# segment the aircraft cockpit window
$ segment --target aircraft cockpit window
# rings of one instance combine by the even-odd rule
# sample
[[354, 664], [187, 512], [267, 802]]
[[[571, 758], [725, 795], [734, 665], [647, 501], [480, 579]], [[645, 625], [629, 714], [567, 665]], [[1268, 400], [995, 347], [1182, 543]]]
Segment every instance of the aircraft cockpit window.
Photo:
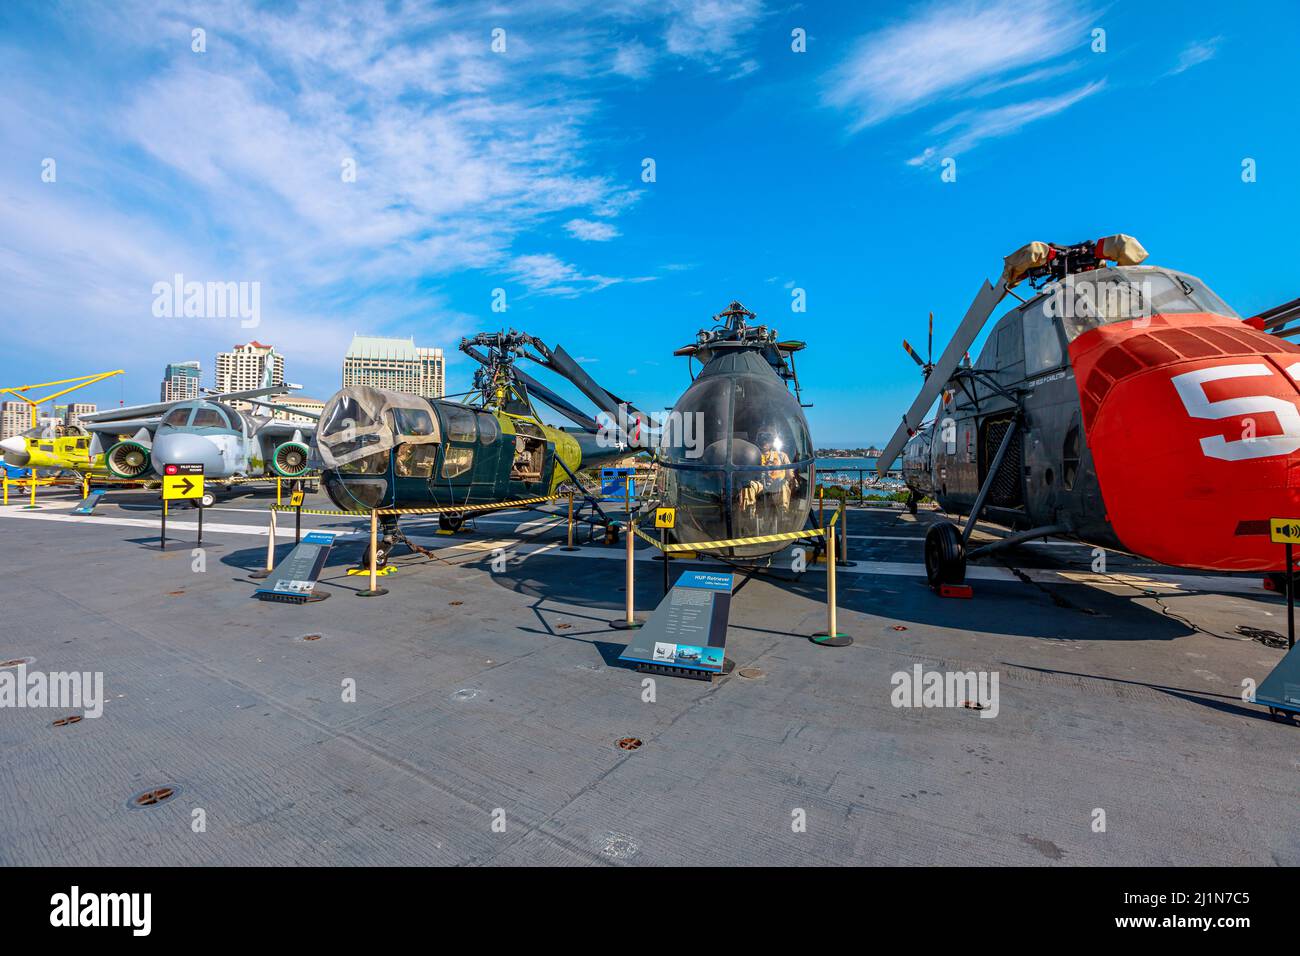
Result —
[[496, 442], [500, 436], [501, 432], [497, 419], [490, 413], [484, 412], [478, 414], [479, 441], [484, 445], [490, 445]]
[[1074, 277], [1066, 283], [1062, 314], [1064, 328], [1069, 340], [1101, 325], [1122, 321], [1148, 319], [1158, 314], [1212, 313], [1236, 318], [1237, 314], [1197, 279], [1155, 270], [1137, 270], [1130, 272], [1112, 270], [1093, 278], [1086, 274]]
[[434, 425], [431, 413], [426, 409], [412, 408], [392, 408], [396, 433], [401, 435], [416, 436], [429, 436], [434, 434]]
[[374, 418], [361, 404], [348, 395], [335, 402], [328, 417], [320, 425], [320, 434], [324, 436], [332, 435], [352, 429], [368, 427], [375, 424]]
[[382, 475], [387, 472], [389, 456], [386, 452], [364, 456], [341, 465], [338, 470], [343, 473], [354, 475]]
[[171, 409], [161, 420], [161, 424], [172, 427], [184, 427], [187, 423], [192, 410], [190, 406]]
[[196, 428], [202, 427], [227, 429], [231, 427], [223, 412], [213, 407], [200, 407], [195, 410], [190, 426]]
[[395, 465], [396, 474], [400, 477], [428, 478], [432, 476], [438, 446], [434, 444], [419, 444], [403, 443], [398, 446], [396, 454]]
[[443, 478], [453, 478], [465, 473], [473, 466], [474, 449], [461, 447], [447, 446], [441, 473]]
[[1178, 275], [1173, 277], [1178, 284], [1184, 287], [1191, 299], [1199, 305], [1199, 310], [1231, 318], [1240, 318], [1239, 314], [1196, 278], [1189, 276]]
[[1026, 374], [1032, 375], [1064, 365], [1064, 353], [1056, 320], [1046, 312], [1043, 301], [1033, 304], [1025, 310], [1022, 317], [1023, 327], [1023, 343]]
[[477, 440], [477, 431], [475, 421], [475, 413], [469, 409], [457, 405], [443, 404], [440, 409], [445, 420], [447, 436], [450, 440], [470, 442]]

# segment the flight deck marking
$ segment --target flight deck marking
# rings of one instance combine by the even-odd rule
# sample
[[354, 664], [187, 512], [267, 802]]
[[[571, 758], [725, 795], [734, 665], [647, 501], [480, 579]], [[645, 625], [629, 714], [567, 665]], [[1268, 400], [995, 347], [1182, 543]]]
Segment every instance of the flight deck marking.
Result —
[[[1266, 593], [1254, 579], [1162, 573], [1149, 573], [1143, 575], [1152, 581], [1182, 586], [1184, 593], [1198, 591], [1255, 596]], [[509, 548], [514, 557], [522, 558], [554, 552], [557, 558], [563, 541], [518, 546], [517, 539], [496, 539], [486, 540], [454, 537], [449, 541], [445, 538], [430, 542], [439, 546], [434, 551], [490, 550], [496, 547]], [[925, 577], [925, 568], [921, 563], [855, 560], [854, 566], [837, 569], [839, 574]], [[1115, 585], [1114, 579], [1080, 571], [1031, 568], [1025, 570], [1032, 579], [1050, 583], [1082, 583], [1094, 586]], [[19, 506], [0, 506], [0, 517], [75, 523], [84, 529], [86, 524], [70, 514], [16, 510]], [[1020, 580], [1004, 568], [968, 566], [968, 577], [975, 580], [1014, 581]], [[205, 531], [267, 537], [267, 528], [252, 525], [205, 525]], [[156, 528], [156, 522], [149, 519], [119, 518], [104, 516], [95, 521], [95, 526], [114, 525], [137, 528]], [[588, 548], [564, 556], [626, 561], [624, 549], [608, 551]], [[336, 540], [368, 540], [368, 530], [336, 532]], [[196, 530], [196, 522], [174, 520], [174, 527], [185, 530]], [[636, 553], [636, 561], [652, 561], [656, 557], [649, 549]], [[682, 558], [673, 560], [713, 567], [717, 565]], [[277, 529], [277, 537], [292, 538], [293, 531]], [[826, 573], [823, 565], [808, 566], [808, 572]], [[411, 535], [422, 540], [431, 540], [424, 535]]]

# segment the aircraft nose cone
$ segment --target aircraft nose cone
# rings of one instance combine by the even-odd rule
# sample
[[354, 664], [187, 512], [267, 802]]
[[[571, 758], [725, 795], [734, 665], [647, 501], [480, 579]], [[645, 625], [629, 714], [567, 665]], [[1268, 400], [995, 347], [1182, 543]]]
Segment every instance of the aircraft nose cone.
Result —
[[5, 463], [14, 467], [25, 467], [30, 459], [26, 451], [26, 444], [21, 437], [15, 436], [0, 441], [0, 449], [3, 449]]
[[1282, 548], [1269, 542], [1268, 519], [1296, 515], [1300, 473], [1300, 396], [1296, 385], [1300, 356], [1260, 335], [1262, 350], [1249, 353], [1243, 339], [1232, 354], [1227, 337], [1209, 344], [1222, 345], [1219, 354], [1205, 355], [1209, 346], [1200, 340], [1189, 343], [1168, 334], [1163, 341], [1142, 333], [1085, 358], [1081, 378], [1085, 426], [1107, 517], [1125, 547], [1167, 564], [1226, 571], [1269, 571], [1283, 568]]
[[214, 442], [203, 436], [184, 432], [168, 432], [156, 437], [151, 452], [153, 467], [157, 473], [162, 474], [165, 466], [169, 464], [202, 464], [206, 476], [220, 476], [224, 471], [220, 451]]

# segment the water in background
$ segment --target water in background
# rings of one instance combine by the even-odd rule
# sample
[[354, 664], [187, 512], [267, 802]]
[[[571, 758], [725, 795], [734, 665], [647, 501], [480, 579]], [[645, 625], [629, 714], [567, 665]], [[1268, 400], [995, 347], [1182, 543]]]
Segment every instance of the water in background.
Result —
[[867, 485], [868, 495], [872, 489], [886, 492], [904, 489], [901, 481], [881, 479], [876, 470], [877, 458], [820, 458], [816, 459], [817, 478], [818, 482], [825, 485], [836, 485], [846, 487], [857, 484], [861, 481]]

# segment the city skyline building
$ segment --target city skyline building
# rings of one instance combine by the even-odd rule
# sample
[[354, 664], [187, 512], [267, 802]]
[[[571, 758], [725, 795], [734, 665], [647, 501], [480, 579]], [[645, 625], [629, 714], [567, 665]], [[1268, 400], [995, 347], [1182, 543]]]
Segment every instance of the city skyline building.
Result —
[[166, 402], [198, 398], [200, 393], [201, 377], [201, 367], [199, 361], [172, 362], [166, 366], [160, 389], [160, 401]]
[[417, 394], [427, 398], [442, 398], [445, 390], [445, 362], [442, 348], [418, 348], [412, 338], [395, 338], [355, 334], [344, 358], [342, 374], [342, 386], [362, 385], [393, 391]]

